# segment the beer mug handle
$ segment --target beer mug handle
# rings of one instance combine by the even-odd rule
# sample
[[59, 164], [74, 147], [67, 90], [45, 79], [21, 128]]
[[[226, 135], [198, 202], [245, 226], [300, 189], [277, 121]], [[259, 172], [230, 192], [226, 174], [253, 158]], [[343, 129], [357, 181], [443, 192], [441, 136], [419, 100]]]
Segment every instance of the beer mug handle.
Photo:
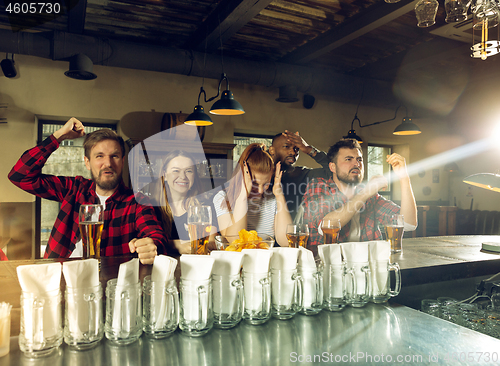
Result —
[[268, 278], [263, 278], [258, 282], [261, 284], [262, 290], [262, 311], [263, 315], [267, 315], [270, 311], [270, 299], [268, 295], [269, 291], [268, 290], [269, 282]]
[[200, 330], [204, 329], [207, 325], [208, 319], [207, 321], [208, 313], [208, 301], [204, 301], [203, 296], [203, 295], [207, 294], [207, 290], [204, 286], [200, 286], [197, 288], [198, 298], [198, 308], [199, 312], [198, 316], [198, 320], [195, 324], [195, 329]]
[[176, 290], [175, 287], [167, 287], [166, 289], [166, 293], [169, 303], [169, 312], [166, 321], [170, 324], [178, 324], [179, 320], [179, 304], [178, 295]]
[[238, 318], [242, 315], [243, 311], [243, 285], [241, 279], [237, 279], [232, 282], [231, 285], [236, 288], [236, 300], [234, 306], [235, 304], [236, 309], [233, 313], [234, 315], [235, 313]]
[[401, 287], [401, 275], [400, 268], [398, 263], [388, 263], [388, 271], [394, 271], [395, 275], [395, 286], [394, 290], [393, 290], [389, 288], [389, 293], [391, 297], [395, 297], [396, 296], [400, 293]]
[[33, 326], [32, 330], [33, 334], [31, 339], [33, 340], [34, 345], [42, 345], [43, 348], [44, 340], [44, 331], [43, 316], [45, 300], [36, 298], [33, 300], [32, 311], [32, 316]]
[[296, 273], [292, 275], [292, 279], [294, 282], [294, 302], [298, 308], [302, 308], [303, 304], [303, 278], [300, 274]]
[[323, 301], [323, 284], [321, 280], [322, 276], [322, 272], [318, 271], [313, 274], [314, 281], [315, 285], [315, 298], [313, 302], [313, 305], [321, 305]]
[[[345, 267], [344, 274], [344, 279], [343, 283], [344, 287], [347, 282], [345, 278], [348, 274], [351, 278], [351, 279], [350, 283], [351, 287], [347, 292], [348, 296], [355, 296], [357, 292], [357, 283], [355, 274], [353, 268], [349, 268]], [[346, 296], [346, 288], [343, 289], [344, 297], [345, 298]]]
[[365, 273], [365, 289], [364, 296], [368, 297], [370, 295], [371, 291], [370, 271], [370, 269], [368, 265], [361, 267], [361, 271]]
[[89, 320], [88, 318], [89, 324], [89, 336], [91, 336], [95, 334], [96, 333], [96, 329], [98, 329], [98, 325], [96, 323], [98, 318], [96, 317], [97, 313], [97, 309], [92, 309], [95, 305], [95, 296], [94, 292], [89, 294], [84, 294], [83, 298], [87, 305]]

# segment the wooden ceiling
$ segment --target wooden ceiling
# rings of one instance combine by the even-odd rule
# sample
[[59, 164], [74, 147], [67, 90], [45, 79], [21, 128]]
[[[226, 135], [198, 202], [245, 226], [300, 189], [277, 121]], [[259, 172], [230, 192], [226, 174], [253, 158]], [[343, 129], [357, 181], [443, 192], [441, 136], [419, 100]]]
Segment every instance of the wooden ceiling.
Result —
[[[444, 26], [444, 0], [440, 5], [436, 25], [428, 28], [418, 28], [413, 9], [416, 1], [402, 0], [397, 3], [387, 3], [382, 0], [131, 0], [67, 0], [68, 7], [62, 6], [61, 17], [47, 16], [48, 22], [41, 24], [40, 18], [24, 14], [8, 17], [6, 12], [0, 13], [0, 29], [13, 29], [26, 32], [36, 32], [54, 30], [86, 35], [216, 54], [242, 59], [258, 61], [272, 61], [330, 70], [338, 73], [389, 81], [393, 81], [402, 62], [411, 63], [413, 70], [424, 70], [432, 65], [443, 66], [443, 62], [455, 62], [458, 57], [470, 63], [469, 44], [446, 39], [431, 32]], [[417, 50], [409, 61], [404, 59], [412, 49]]]

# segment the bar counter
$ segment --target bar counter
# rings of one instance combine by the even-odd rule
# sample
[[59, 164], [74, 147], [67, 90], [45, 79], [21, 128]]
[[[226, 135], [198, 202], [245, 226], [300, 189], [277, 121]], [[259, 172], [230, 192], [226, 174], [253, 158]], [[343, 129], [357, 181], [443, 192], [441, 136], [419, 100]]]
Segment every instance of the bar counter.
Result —
[[[121, 365], [279, 365], [302, 364], [377, 364], [390, 361], [403, 364], [443, 364], [447, 365], [500, 364], [500, 340], [436, 318], [399, 304], [400, 296], [385, 304], [369, 304], [362, 309], [347, 308], [337, 313], [323, 311], [315, 316], [296, 315], [292, 320], [272, 320], [258, 327], [241, 322], [235, 329], [225, 330], [214, 329], [202, 338], [192, 338], [182, 335], [179, 330], [169, 337], [162, 340], [151, 340], [143, 335], [136, 343], [125, 347], [115, 346], [105, 339], [94, 349], [86, 351], [73, 351], [64, 344], [51, 356], [35, 360], [26, 358], [20, 351], [18, 346], [19, 322], [19, 300], [20, 290], [15, 270], [18, 265], [44, 262], [44, 260], [29, 261], [14, 261], [0, 263], [0, 279], [2, 286], [0, 301], [7, 301], [14, 305], [12, 316], [11, 345], [10, 353], [0, 359], [0, 366], [9, 365]], [[392, 261], [399, 262], [402, 269], [402, 290], [443, 281], [456, 281], [500, 273], [500, 254], [481, 252], [481, 242], [486, 241], [500, 241], [500, 236], [454, 236], [425, 238], [403, 239], [403, 253], [392, 255]], [[107, 258], [102, 260], [100, 275], [102, 283], [117, 276], [118, 264], [130, 258]], [[141, 278], [150, 273], [151, 266], [141, 266]]]

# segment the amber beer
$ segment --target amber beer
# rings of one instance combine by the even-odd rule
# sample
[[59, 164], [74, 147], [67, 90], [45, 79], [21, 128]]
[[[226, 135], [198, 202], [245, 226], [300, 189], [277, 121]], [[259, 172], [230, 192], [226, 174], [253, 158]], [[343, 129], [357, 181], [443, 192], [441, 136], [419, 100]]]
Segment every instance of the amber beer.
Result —
[[208, 223], [189, 223], [188, 226], [188, 231], [190, 239], [191, 245], [191, 254], [208, 254], [208, 245], [209, 237], [211, 230], [211, 225]]
[[81, 234], [83, 247], [83, 259], [92, 258], [100, 259], [101, 255], [100, 244], [101, 240], [101, 236], [103, 228], [103, 222], [95, 222], [86, 221], [79, 223], [79, 226]]
[[386, 227], [385, 225], [386, 238], [390, 241], [391, 245], [391, 253], [398, 253], [402, 251], [402, 239], [404, 231], [404, 226], [388, 225]]
[[289, 245], [289, 247], [296, 248], [301, 247], [306, 248], [307, 243], [309, 235], [305, 233], [294, 234], [288, 233], [286, 235]]
[[322, 226], [323, 235], [324, 239], [324, 244], [329, 244], [338, 243], [338, 237], [340, 230], [340, 228], [330, 228]]

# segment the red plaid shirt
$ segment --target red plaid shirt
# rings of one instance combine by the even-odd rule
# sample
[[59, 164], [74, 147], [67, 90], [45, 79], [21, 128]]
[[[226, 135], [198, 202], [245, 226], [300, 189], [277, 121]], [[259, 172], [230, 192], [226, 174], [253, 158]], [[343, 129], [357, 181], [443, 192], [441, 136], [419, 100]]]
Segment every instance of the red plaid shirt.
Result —
[[[317, 245], [323, 244], [323, 238], [318, 232], [318, 228], [319, 224], [328, 213], [334, 210], [341, 209], [348, 201], [347, 197], [339, 190], [333, 179], [315, 178], [308, 184], [304, 198], [305, 207], [304, 218], [304, 222], [308, 224], [310, 231], [309, 244], [315, 253]], [[382, 224], [384, 219], [390, 215], [400, 213], [400, 207], [391, 201], [384, 198], [381, 195], [377, 194], [368, 199], [360, 211], [360, 241], [379, 240], [383, 238], [378, 226]], [[350, 221], [341, 230], [339, 234], [339, 242], [347, 242], [350, 234]], [[361, 184], [357, 189], [357, 191], [363, 188]]]
[[[55, 176], [42, 174], [41, 171], [47, 159], [60, 145], [54, 137], [50, 136], [39, 145], [25, 152], [9, 173], [9, 179], [17, 186], [27, 192], [43, 198], [61, 202], [61, 208], [51, 232], [44, 258], [69, 257], [80, 237], [78, 222], [79, 207], [83, 204], [99, 204], [100, 201], [95, 191], [95, 183], [80, 176], [74, 177]], [[104, 212], [104, 226], [101, 238], [101, 253], [105, 256], [116, 256], [130, 253], [128, 242], [134, 238], [152, 238], [157, 247], [158, 254], [166, 254], [167, 246], [167, 238], [152, 206], [137, 203], [133, 191], [120, 182], [118, 189], [106, 200], [106, 208]]]

